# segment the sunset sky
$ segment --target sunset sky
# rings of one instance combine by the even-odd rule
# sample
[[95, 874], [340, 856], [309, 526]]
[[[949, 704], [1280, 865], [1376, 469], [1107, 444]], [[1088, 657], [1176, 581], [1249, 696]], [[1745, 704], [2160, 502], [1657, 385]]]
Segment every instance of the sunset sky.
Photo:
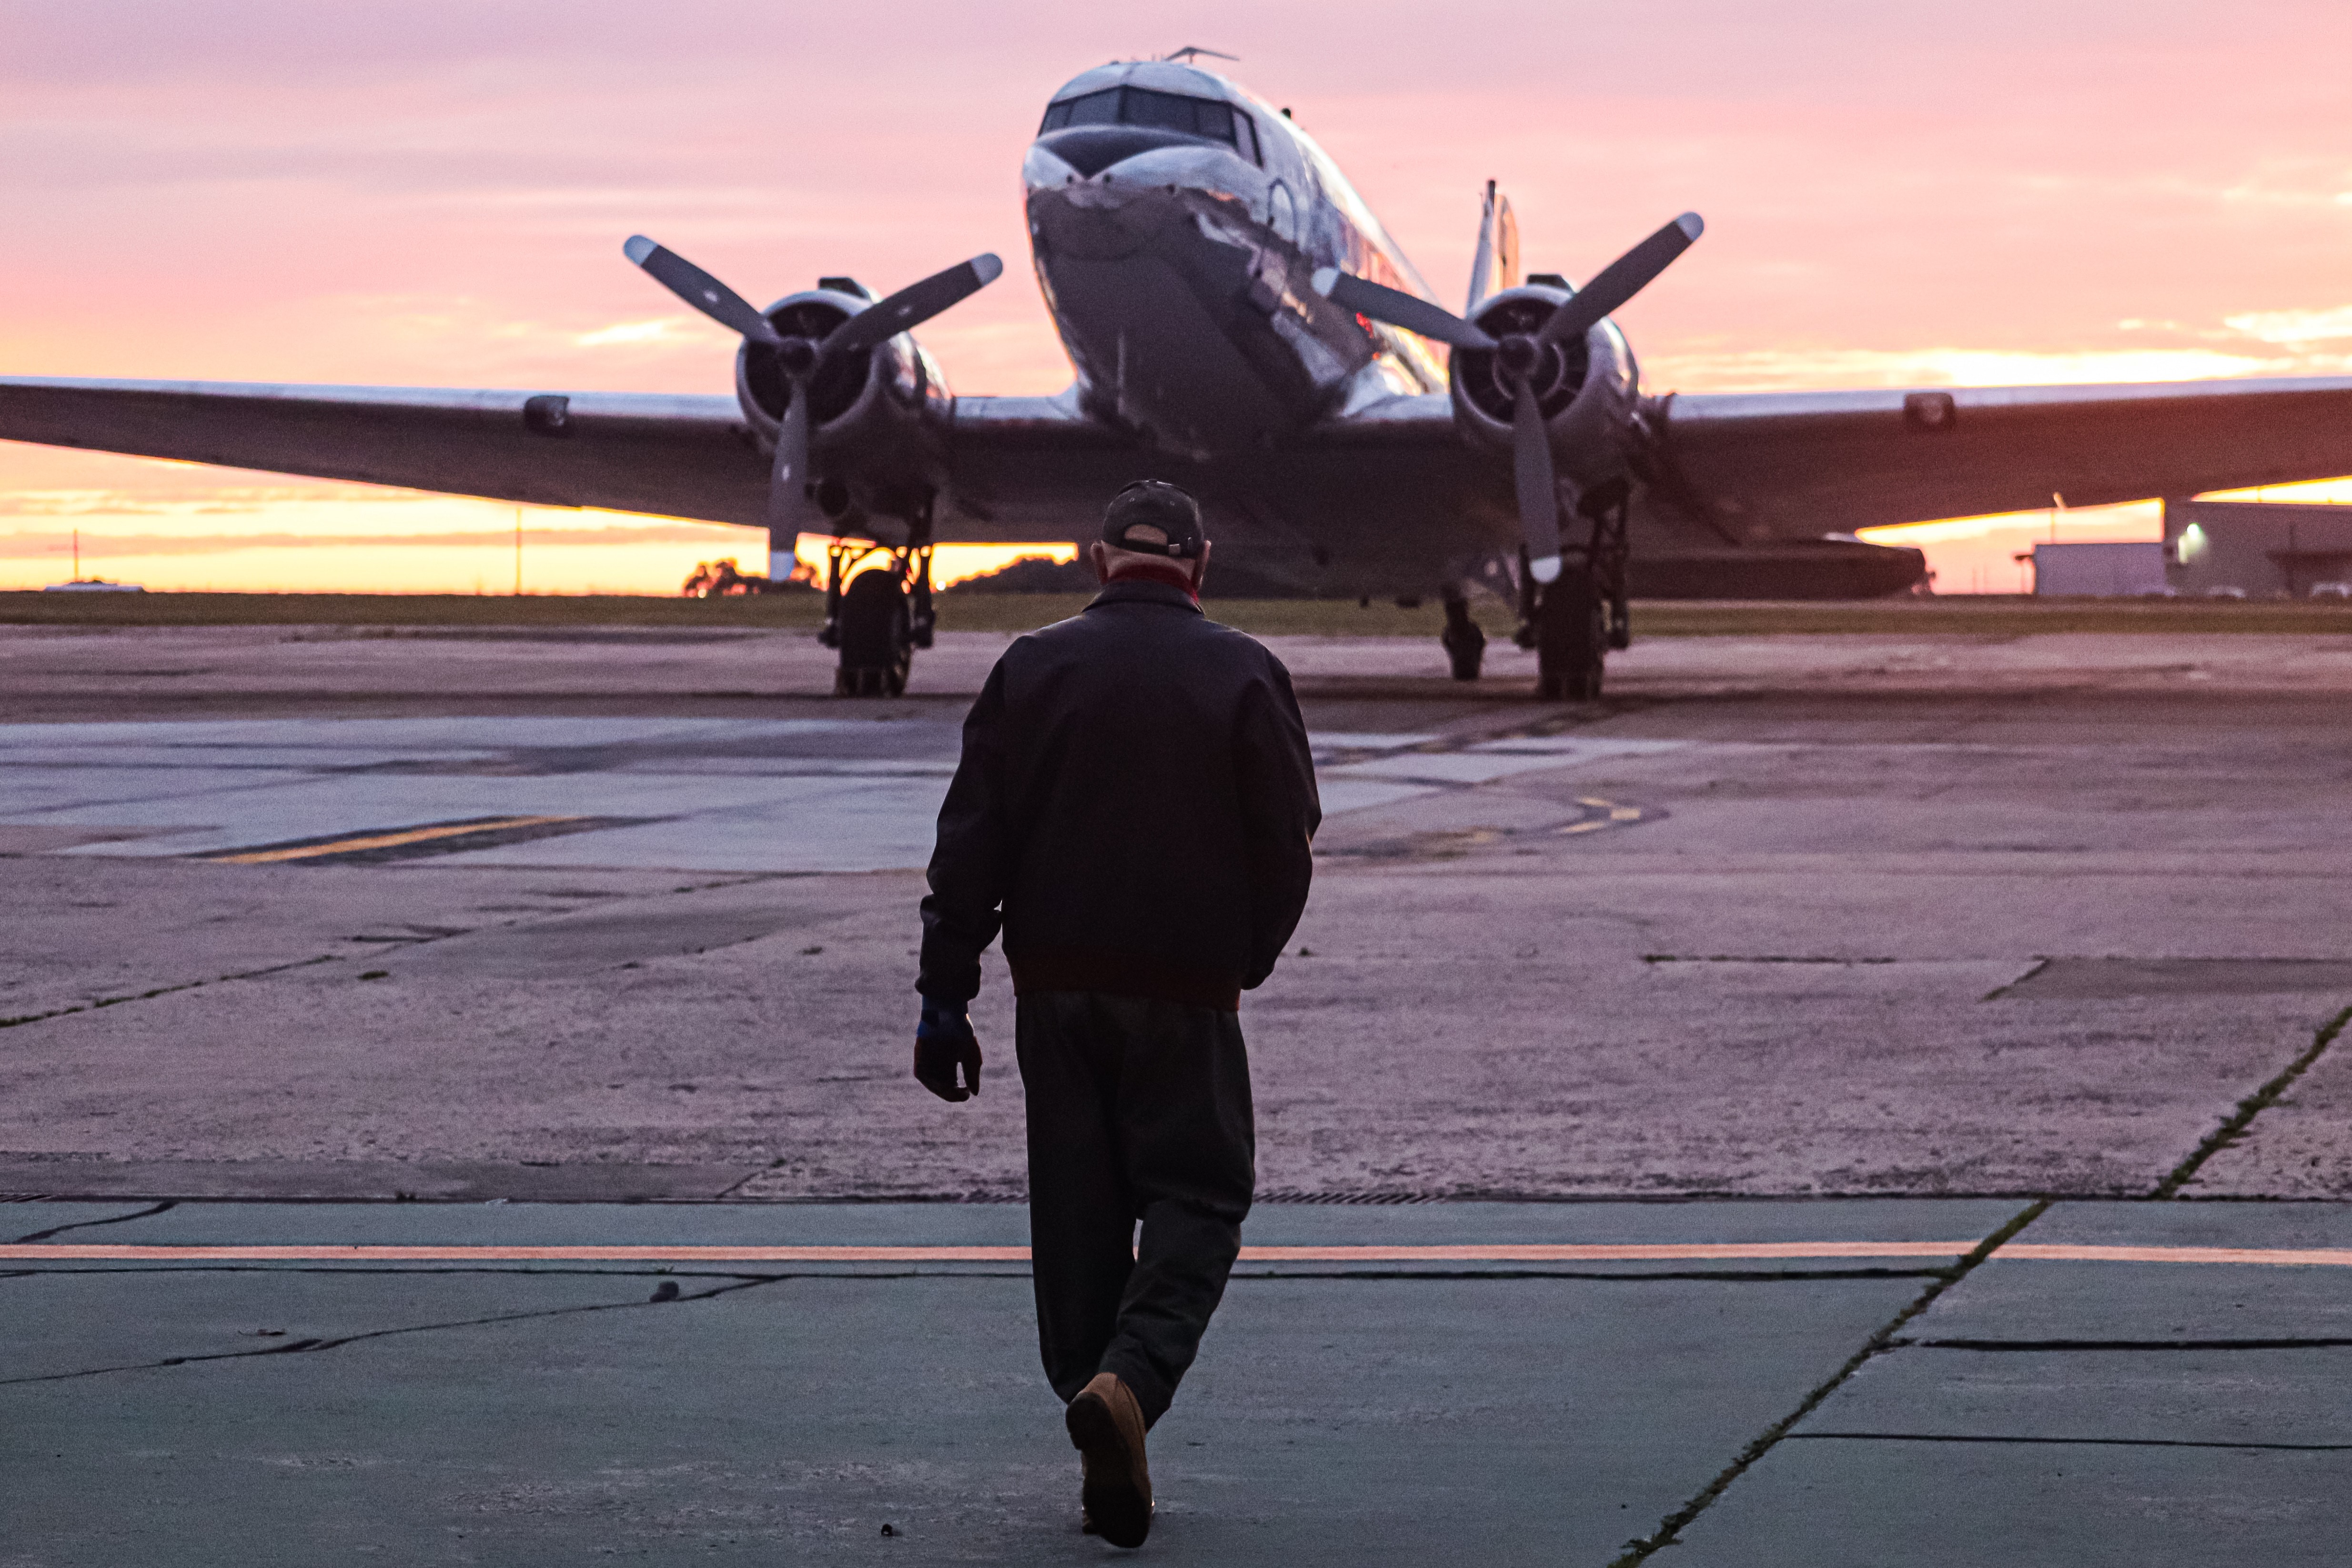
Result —
[[[2287, 0], [2007, 0], [1360, 5], [564, 4], [0, 0], [0, 374], [728, 392], [732, 338], [677, 306], [621, 258], [623, 237], [647, 231], [762, 300], [845, 271], [882, 290], [985, 248], [1006, 257], [1005, 279], [923, 331], [960, 392], [1050, 393], [1069, 376], [1028, 268], [1016, 169], [1048, 93], [1100, 61], [1199, 44], [1240, 54], [1239, 80], [1297, 111], [1450, 302], [1466, 277], [1481, 181], [1498, 177], [1517, 206], [1528, 266], [1581, 277], [1685, 207], [1708, 219], [1702, 245], [1620, 315], [1654, 391], [2024, 383], [2352, 371], [2352, 6]], [[86, 571], [170, 587], [512, 590], [514, 507], [0, 444], [0, 587], [61, 580], [77, 527]], [[758, 533], [620, 516], [533, 510], [523, 515], [527, 589], [671, 591], [698, 559], [766, 560]], [[2011, 552], [2049, 531], [2041, 515], [1923, 530], [1945, 592], [2017, 587]], [[2063, 520], [2062, 538], [2154, 537], [2147, 508]]]

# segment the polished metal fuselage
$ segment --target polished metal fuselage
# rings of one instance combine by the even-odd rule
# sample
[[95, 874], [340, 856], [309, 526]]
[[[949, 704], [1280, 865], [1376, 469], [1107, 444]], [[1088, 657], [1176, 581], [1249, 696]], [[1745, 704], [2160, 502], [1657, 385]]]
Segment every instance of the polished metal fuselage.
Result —
[[1292, 121], [1212, 73], [1162, 61], [1102, 67], [1065, 86], [1057, 100], [1126, 84], [1224, 101], [1252, 122], [1240, 145], [1118, 126], [1048, 130], [1031, 145], [1023, 165], [1027, 219], [1039, 282], [1074, 366], [1081, 407], [1169, 454], [1206, 460], [1269, 447], [1317, 423], [1387, 397], [1443, 390], [1445, 371], [1423, 341], [1333, 306], [1308, 286], [1316, 269], [1331, 266], [1426, 292], [1411, 266], [1330, 162]]

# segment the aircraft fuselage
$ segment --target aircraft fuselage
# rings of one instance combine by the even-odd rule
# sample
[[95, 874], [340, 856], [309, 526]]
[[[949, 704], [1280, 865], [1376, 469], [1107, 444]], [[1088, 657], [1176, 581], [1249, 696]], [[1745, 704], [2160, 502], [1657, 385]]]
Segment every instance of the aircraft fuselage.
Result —
[[1444, 391], [1446, 372], [1423, 340], [1335, 306], [1308, 286], [1315, 270], [1328, 266], [1426, 295], [1427, 288], [1332, 162], [1288, 119], [1213, 74], [1173, 62], [1125, 62], [1087, 72], [1056, 91], [1022, 166], [1036, 275], [1077, 374], [1078, 400], [1089, 415], [1145, 437], [1165, 453], [1205, 460], [1264, 449], [1320, 420], [1389, 396]]

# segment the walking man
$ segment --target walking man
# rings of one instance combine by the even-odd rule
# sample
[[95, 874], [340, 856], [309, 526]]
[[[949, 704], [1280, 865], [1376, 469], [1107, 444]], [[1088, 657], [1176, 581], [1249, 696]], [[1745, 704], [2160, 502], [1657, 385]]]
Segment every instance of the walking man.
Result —
[[1237, 998], [1267, 978], [1305, 908], [1319, 811], [1306, 732], [1284, 666], [1256, 641], [1203, 617], [1197, 596], [1210, 552], [1193, 498], [1174, 485], [1140, 480], [1113, 499], [1090, 556], [1104, 588], [1080, 616], [1017, 639], [992, 670], [964, 726], [961, 760], [940, 814], [924, 902], [915, 1077], [950, 1101], [978, 1093], [982, 1057], [966, 1013], [980, 983], [979, 955], [1001, 929], [1016, 995], [1015, 1045], [1026, 1103], [1033, 1268], [1043, 1363], [1084, 1461], [1083, 1527], [1124, 1548], [1144, 1542], [1153, 1510], [1144, 1434], [1167, 1409], [1224, 1289], [1254, 1190], [1254, 1121]]

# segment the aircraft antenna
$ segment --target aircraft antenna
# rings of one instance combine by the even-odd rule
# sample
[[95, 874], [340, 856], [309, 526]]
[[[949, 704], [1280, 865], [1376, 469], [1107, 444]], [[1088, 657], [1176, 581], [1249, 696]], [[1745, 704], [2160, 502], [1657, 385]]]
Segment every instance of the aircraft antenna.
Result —
[[1197, 57], [1205, 55], [1216, 58], [1239, 63], [1240, 57], [1198, 46], [1185, 46], [1161, 58], [1164, 62], [1181, 61], [1190, 64]]

